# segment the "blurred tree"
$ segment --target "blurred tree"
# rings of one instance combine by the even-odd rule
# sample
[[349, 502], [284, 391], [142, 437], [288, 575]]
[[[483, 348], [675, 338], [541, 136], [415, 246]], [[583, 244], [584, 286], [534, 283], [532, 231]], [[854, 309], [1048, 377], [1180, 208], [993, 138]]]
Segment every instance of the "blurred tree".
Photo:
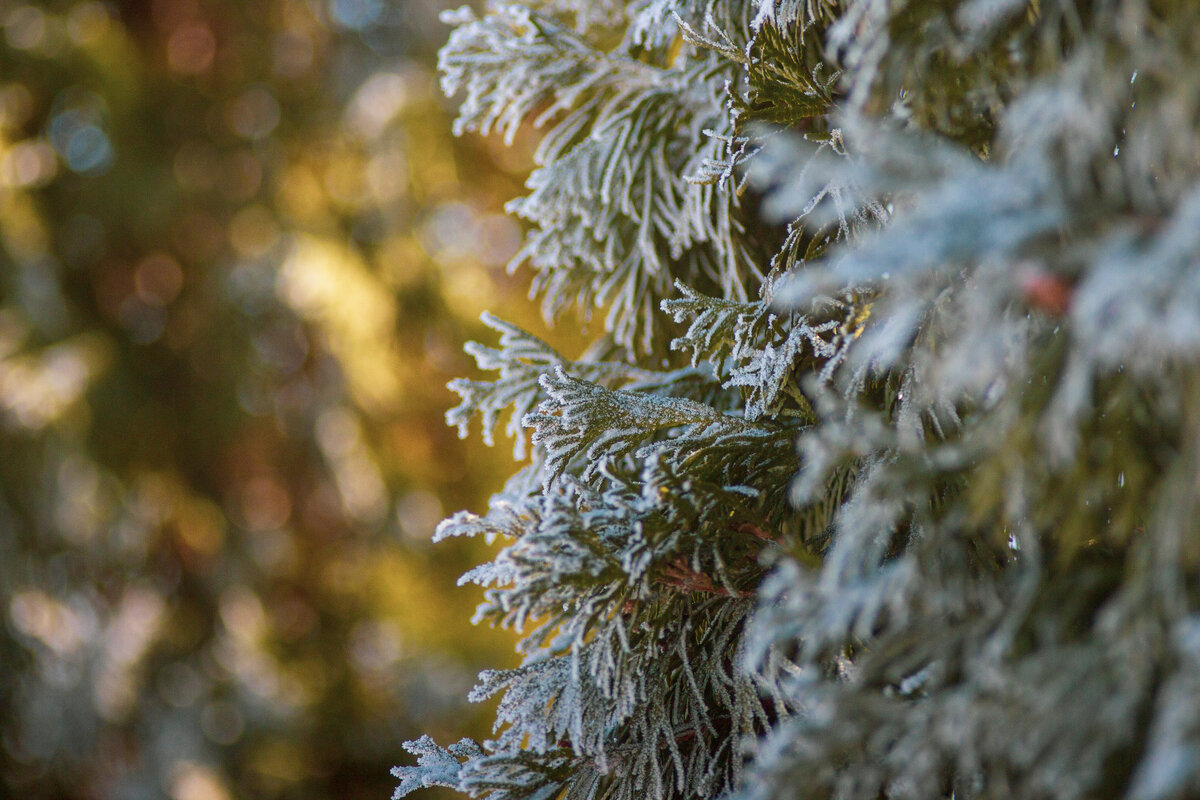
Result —
[[452, 142], [428, 65], [441, 34], [435, 2], [150, 0], [115, 3], [53, 1], [0, 5], [0, 610], [0, 793], [30, 798], [380, 797], [390, 790], [389, 766], [400, 741], [418, 729], [462, 729], [460, 698], [478, 665], [510, 649], [504, 635], [459, 637], [473, 598], [450, 590], [453, 575], [475, 558], [466, 548], [429, 561], [424, 546], [445, 505], [474, 505], [496, 462], [490, 454], [464, 448], [441, 423], [447, 378], [464, 370], [460, 344], [484, 304], [521, 308], [520, 294], [500, 269], [519, 243], [521, 232], [495, 209], [518, 185], [477, 142]]

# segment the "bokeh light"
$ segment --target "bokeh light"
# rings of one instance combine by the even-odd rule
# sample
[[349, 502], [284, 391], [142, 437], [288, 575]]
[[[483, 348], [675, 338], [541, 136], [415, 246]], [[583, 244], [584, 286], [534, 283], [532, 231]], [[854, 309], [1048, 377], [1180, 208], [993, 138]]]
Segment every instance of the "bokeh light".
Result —
[[0, 797], [93, 799], [386, 798], [402, 741], [427, 731], [447, 737], [486, 734], [487, 710], [462, 705], [477, 670], [511, 659], [507, 633], [464, 630], [479, 595], [454, 579], [482, 556], [471, 542], [430, 547], [434, 525], [459, 507], [479, 508], [510, 466], [506, 449], [461, 442], [443, 423], [448, 379], [473, 373], [461, 345], [484, 333], [477, 319], [485, 307], [536, 330], [523, 279], [504, 272], [523, 235], [501, 204], [520, 190], [529, 150], [501, 151], [478, 139], [453, 140], [432, 64], [445, 34], [436, 0], [137, 0], [0, 3], [0, 636]]

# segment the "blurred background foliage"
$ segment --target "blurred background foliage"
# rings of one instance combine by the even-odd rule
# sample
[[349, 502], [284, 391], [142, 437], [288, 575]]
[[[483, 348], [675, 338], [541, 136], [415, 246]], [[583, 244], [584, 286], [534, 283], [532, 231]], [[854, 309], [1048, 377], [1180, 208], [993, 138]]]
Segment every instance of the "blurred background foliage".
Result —
[[481, 332], [477, 317], [484, 307], [537, 330], [522, 278], [504, 274], [522, 231], [500, 211], [527, 172], [528, 148], [497, 149], [480, 139], [453, 140], [432, 64], [447, 31], [437, 20], [440, 0], [49, 0], [0, 2], [0, 772], [0, 796], [34, 798], [385, 798], [401, 741], [427, 731], [445, 740], [479, 733], [489, 710], [463, 707], [463, 698], [480, 666], [508, 663], [511, 641], [503, 632], [467, 630], [476, 593], [454, 587], [455, 576], [482, 557], [471, 543], [428, 545], [436, 521], [460, 507], [480, 508], [511, 465], [508, 453], [458, 441], [441, 417], [453, 400], [443, 384], [472, 370], [460, 345]]

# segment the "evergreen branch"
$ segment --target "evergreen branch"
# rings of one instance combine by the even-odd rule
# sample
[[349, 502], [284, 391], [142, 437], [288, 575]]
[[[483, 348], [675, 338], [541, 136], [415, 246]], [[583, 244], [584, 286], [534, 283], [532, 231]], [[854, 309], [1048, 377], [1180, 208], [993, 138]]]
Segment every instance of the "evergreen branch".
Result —
[[531, 118], [539, 126], [561, 113], [570, 110], [594, 94], [593, 111], [599, 119], [605, 117], [604, 93], [627, 90], [630, 83], [654, 86], [662, 79], [659, 72], [636, 61], [611, 56], [595, 48], [582, 37], [531, 9], [514, 3], [496, 3], [489, 14], [479, 19], [467, 7], [443, 14], [443, 20], [457, 26], [439, 57], [443, 91], [451, 96], [464, 87], [467, 93], [455, 124], [455, 132], [478, 131], [486, 135], [495, 127], [503, 132], [506, 143], [511, 144], [522, 123]]
[[441, 786], [462, 791], [463, 760], [482, 758], [484, 753], [477, 743], [465, 738], [447, 748], [440, 747], [426, 734], [416, 740], [403, 743], [405, 750], [418, 757], [417, 767], [395, 767], [391, 773], [401, 781], [393, 796], [393, 800], [399, 800], [417, 789]]
[[671, 449], [695, 448], [714, 443], [723, 436], [765, 436], [768, 431], [736, 417], [724, 414], [709, 406], [686, 399], [610, 390], [569, 376], [561, 367], [539, 379], [547, 397], [535, 412], [526, 416], [522, 424], [534, 430], [533, 439], [546, 453], [545, 482], [548, 486], [560, 477], [574, 459], [582, 455], [587, 461], [580, 475], [586, 480], [593, 478], [615, 459], [627, 455], [647, 456], [655, 448], [644, 443], [657, 432], [680, 429], [668, 438]]
[[468, 435], [470, 420], [477, 415], [481, 417], [484, 442], [490, 446], [494, 443], [494, 429], [501, 413], [511, 408], [505, 431], [514, 441], [514, 459], [521, 460], [527, 455], [524, 427], [519, 423], [546, 397], [538, 380], [545, 374], [559, 367], [588, 381], [607, 386], [626, 386], [634, 390], [668, 394], [679, 392], [699, 392], [705, 381], [702, 372], [685, 370], [662, 372], [641, 369], [623, 362], [583, 359], [570, 361], [541, 340], [511, 324], [485, 313], [482, 322], [501, 333], [500, 348], [494, 349], [475, 342], [468, 343], [465, 350], [474, 357], [480, 369], [500, 371], [499, 377], [492, 381], [455, 379], [448, 386], [462, 398], [461, 403], [446, 413], [447, 424], [457, 428], [461, 439]]

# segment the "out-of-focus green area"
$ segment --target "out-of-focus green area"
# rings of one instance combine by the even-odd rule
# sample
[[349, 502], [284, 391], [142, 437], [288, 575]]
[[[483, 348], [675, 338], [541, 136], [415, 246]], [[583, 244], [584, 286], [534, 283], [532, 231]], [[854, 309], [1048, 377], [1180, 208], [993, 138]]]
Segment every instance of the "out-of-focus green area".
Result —
[[125, 2], [0, 2], [0, 795], [25, 798], [224, 800], [232, 798], [385, 798], [402, 741], [426, 731], [447, 738], [480, 733], [485, 713], [462, 704], [477, 669], [510, 661], [507, 634], [467, 627], [477, 593], [453, 587], [456, 576], [481, 556], [470, 544], [429, 545], [435, 522], [460, 507], [478, 508], [512, 466], [507, 452], [460, 442], [441, 417], [454, 398], [443, 384], [472, 370], [461, 349], [485, 307], [532, 326], [522, 281], [502, 269], [519, 244], [521, 231], [499, 209], [519, 188], [525, 157], [477, 140], [453, 140], [432, 65], [445, 34], [437, 0], [143, 0]]

